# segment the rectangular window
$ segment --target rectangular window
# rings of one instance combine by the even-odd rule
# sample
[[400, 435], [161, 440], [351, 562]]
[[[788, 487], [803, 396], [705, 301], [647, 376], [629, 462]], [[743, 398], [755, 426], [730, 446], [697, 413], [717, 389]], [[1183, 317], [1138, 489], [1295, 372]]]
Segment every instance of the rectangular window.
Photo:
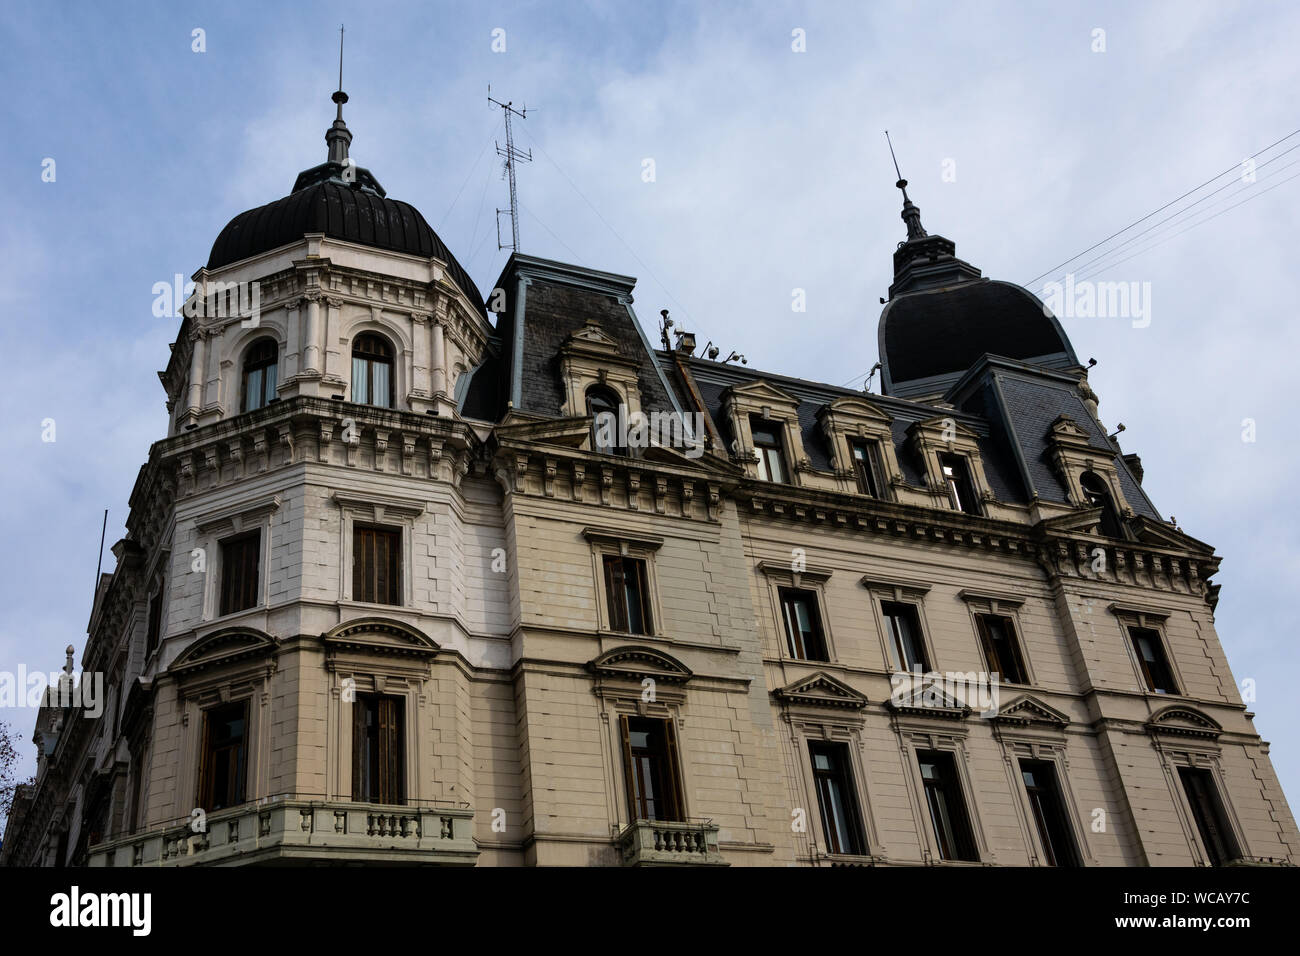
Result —
[[646, 565], [644, 560], [613, 555], [605, 555], [604, 562], [611, 630], [634, 634], [649, 635], [653, 633]]
[[754, 419], [751, 423], [751, 431], [758, 458], [759, 476], [761, 480], [779, 483], [786, 482], [780, 423]]
[[260, 551], [260, 530], [221, 542], [221, 591], [219, 615], [226, 615], [253, 607], [258, 603]]
[[926, 654], [916, 607], [910, 604], [895, 602], [882, 602], [882, 610], [889, 638], [894, 667], [899, 671], [929, 670], [930, 665]]
[[918, 757], [928, 810], [942, 860], [979, 861], [952, 755], [946, 752], [934, 751], [920, 751]]
[[1075, 842], [1071, 834], [1062, 796], [1053, 763], [1045, 761], [1020, 760], [1020, 768], [1035, 825], [1044, 854], [1044, 861], [1047, 865], [1061, 867], [1076, 867], [1081, 865]]
[[658, 719], [624, 716], [620, 718], [630, 813], [633, 820], [681, 821], [683, 812], [682, 788], [674, 729], [671, 721]]
[[822, 824], [829, 853], [859, 855], [868, 853], [862, 831], [847, 749], [844, 744], [810, 743], [809, 750]]
[[975, 619], [990, 674], [997, 673], [1001, 680], [1009, 683], [1028, 684], [1027, 673], [1016, 636], [1014, 622], [1008, 617], [991, 614], [978, 614]]
[[404, 699], [395, 696], [374, 694], [357, 694], [353, 705], [353, 800], [388, 805], [401, 805], [405, 803]]
[[1129, 633], [1136, 651], [1144, 679], [1149, 690], [1154, 693], [1163, 694], [1177, 694], [1178, 690], [1167, 659], [1159, 632], [1155, 629], [1139, 627], [1128, 627]]
[[247, 702], [237, 702], [214, 707], [204, 712], [202, 735], [203, 748], [200, 766], [199, 801], [204, 810], [213, 811], [245, 802], [248, 710]]
[[829, 661], [819, 615], [816, 592], [791, 588], [780, 588], [779, 592], [787, 639], [787, 646], [792, 657], [802, 660]]
[[952, 508], [970, 514], [981, 515], [981, 509], [973, 488], [966, 460], [959, 455], [939, 454], [939, 461], [942, 475], [947, 488]]
[[1220, 866], [1240, 858], [1240, 852], [1228, 821], [1216, 786], [1209, 770], [1200, 768], [1179, 767], [1178, 772], [1184, 788], [1202, 844], [1212, 865]]
[[353, 599], [360, 602], [395, 605], [401, 604], [400, 589], [401, 567], [400, 563], [401, 531], [362, 525], [355, 525], [353, 531]]
[[878, 444], [874, 442], [862, 441], [853, 441], [851, 445], [854, 468], [860, 492], [874, 498], [880, 498], [883, 485]]

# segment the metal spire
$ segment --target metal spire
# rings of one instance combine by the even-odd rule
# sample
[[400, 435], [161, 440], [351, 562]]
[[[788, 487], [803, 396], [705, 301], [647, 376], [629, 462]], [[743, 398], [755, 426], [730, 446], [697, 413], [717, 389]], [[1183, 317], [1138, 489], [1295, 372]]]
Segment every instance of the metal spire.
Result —
[[332, 101], [337, 104], [336, 118], [325, 137], [328, 148], [327, 162], [345, 165], [349, 164], [348, 150], [353, 137], [343, 120], [342, 109], [349, 98], [342, 88], [342, 74], [344, 27], [341, 23], [340, 30], [339, 75], [338, 89], [332, 96]]
[[887, 129], [885, 133], [898, 179], [895, 185], [902, 191], [904, 202], [901, 216], [907, 227], [907, 240], [911, 241], [926, 237], [927, 234], [921, 224], [919, 208], [912, 203], [906, 192], [907, 182], [901, 175]]

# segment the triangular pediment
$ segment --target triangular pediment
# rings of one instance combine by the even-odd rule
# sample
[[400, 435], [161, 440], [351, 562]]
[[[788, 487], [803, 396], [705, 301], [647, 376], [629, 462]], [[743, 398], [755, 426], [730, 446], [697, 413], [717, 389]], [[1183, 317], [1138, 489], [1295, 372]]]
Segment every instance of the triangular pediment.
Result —
[[219, 629], [200, 638], [184, 650], [169, 666], [168, 673], [179, 674], [220, 667], [251, 659], [274, 655], [279, 643], [267, 633], [249, 627], [235, 626]]
[[495, 434], [500, 439], [533, 442], [571, 448], [581, 447], [588, 441], [591, 431], [591, 418], [587, 416], [574, 416], [556, 419], [508, 421], [496, 427]]
[[971, 708], [964, 702], [949, 694], [943, 687], [941, 681], [932, 677], [926, 677], [909, 689], [899, 686], [895, 687], [888, 702], [889, 708], [897, 712], [943, 719], [965, 719], [971, 712]]
[[639, 682], [647, 678], [666, 683], [684, 683], [693, 676], [691, 671], [676, 658], [651, 648], [643, 646], [623, 646], [611, 650], [590, 661], [587, 666], [590, 671], [603, 676]]
[[1091, 435], [1080, 426], [1076, 421], [1066, 414], [1062, 414], [1057, 417], [1049, 427], [1048, 432], [1049, 444], [1066, 445], [1078, 449], [1086, 449], [1099, 452], [1109, 460], [1114, 457], [1114, 450], [1104, 445], [1096, 444]]
[[320, 636], [328, 651], [342, 649], [403, 656], [427, 657], [436, 654], [439, 648], [434, 641], [417, 628], [400, 621], [377, 617], [365, 617], [343, 622]]
[[1063, 728], [1069, 724], [1069, 717], [1032, 696], [1024, 695], [1004, 706], [999, 708], [994, 720], [1003, 722], [1025, 724], [1036, 724], [1059, 728]]
[[833, 676], [819, 672], [788, 685], [773, 692], [774, 696], [787, 703], [819, 707], [844, 708], [859, 710], [866, 706], [868, 702], [866, 696]]
[[730, 386], [723, 393], [724, 397], [731, 396], [738, 398], [743, 398], [748, 402], [764, 404], [781, 403], [797, 407], [800, 403], [800, 399], [760, 378], [747, 383]]
[[1145, 726], [1148, 733], [1154, 733], [1215, 739], [1222, 733], [1223, 729], [1219, 723], [1198, 709], [1184, 705], [1171, 705], [1153, 715]]
[[950, 416], [936, 416], [916, 423], [907, 428], [910, 434], [923, 433], [937, 433], [941, 436], [946, 433], [958, 438], [974, 442], [979, 442], [979, 435], [972, 428]]
[[1186, 534], [1172, 525], [1154, 521], [1142, 515], [1129, 523], [1139, 542], [1152, 546], [1169, 548], [1184, 551], [1198, 552], [1206, 556], [1213, 555], [1213, 547]]

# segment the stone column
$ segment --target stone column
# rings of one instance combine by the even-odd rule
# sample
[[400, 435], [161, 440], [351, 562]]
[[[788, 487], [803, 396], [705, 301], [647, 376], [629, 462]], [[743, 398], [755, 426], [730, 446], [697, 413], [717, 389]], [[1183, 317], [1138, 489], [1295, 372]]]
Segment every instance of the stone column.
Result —
[[435, 396], [442, 395], [446, 392], [447, 373], [444, 331], [441, 319], [435, 319], [431, 327], [432, 335], [432, 391]]
[[319, 358], [320, 354], [320, 312], [321, 294], [317, 292], [308, 292], [303, 298], [307, 305], [307, 325], [303, 372], [319, 374], [320, 370]]
[[205, 355], [207, 335], [206, 329], [194, 329], [190, 334], [192, 349], [188, 388], [187, 411], [192, 414], [197, 415], [202, 405], [205, 370]]

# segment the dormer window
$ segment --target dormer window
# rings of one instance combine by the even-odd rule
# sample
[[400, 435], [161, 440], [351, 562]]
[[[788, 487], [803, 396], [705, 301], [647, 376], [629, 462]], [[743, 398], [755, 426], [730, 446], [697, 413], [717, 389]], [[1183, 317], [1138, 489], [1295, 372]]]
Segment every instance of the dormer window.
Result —
[[627, 456], [628, 448], [619, 442], [620, 435], [618, 410], [621, 403], [618, 395], [610, 388], [603, 386], [592, 386], [586, 393], [587, 412], [592, 418], [592, 448], [599, 453]]
[[1094, 472], [1085, 472], [1080, 477], [1080, 486], [1087, 504], [1091, 508], [1101, 508], [1100, 530], [1103, 535], [1114, 538], [1123, 538], [1124, 534], [1111, 496], [1104, 480]]
[[959, 455], [940, 454], [939, 459], [941, 474], [946, 485], [951, 506], [955, 510], [975, 515], [982, 513], [971, 482], [966, 460]]
[[783, 454], [780, 424], [759, 419], [753, 419], [751, 425], [751, 431], [756, 452], [758, 456], [758, 472], [761, 480], [785, 484], [787, 480]]
[[262, 338], [253, 343], [246, 353], [243, 370], [242, 397], [242, 411], [246, 412], [264, 407], [277, 398], [278, 360], [278, 346], [274, 339]]
[[881, 480], [882, 471], [880, 463], [880, 454], [878, 442], [873, 441], [855, 440], [850, 443], [853, 459], [853, 465], [860, 492], [873, 498], [881, 498], [880, 490], [883, 484]]
[[391, 345], [378, 334], [368, 333], [359, 336], [354, 340], [352, 354], [352, 389], [351, 400], [355, 403], [386, 407], [393, 407], [393, 351]]

